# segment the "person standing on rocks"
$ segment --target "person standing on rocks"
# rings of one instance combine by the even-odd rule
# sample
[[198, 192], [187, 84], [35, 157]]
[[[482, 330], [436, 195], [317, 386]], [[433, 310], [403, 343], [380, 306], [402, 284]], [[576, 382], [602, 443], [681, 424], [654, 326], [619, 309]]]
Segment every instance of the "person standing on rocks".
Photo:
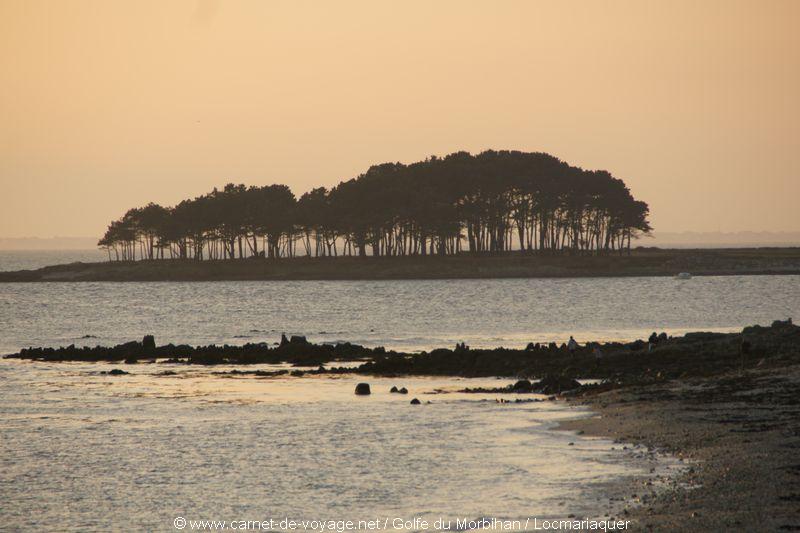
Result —
[[578, 346], [578, 345], [573, 336], [570, 336], [569, 340], [567, 344], [567, 347], [571, 355], [574, 355], [575, 352]]

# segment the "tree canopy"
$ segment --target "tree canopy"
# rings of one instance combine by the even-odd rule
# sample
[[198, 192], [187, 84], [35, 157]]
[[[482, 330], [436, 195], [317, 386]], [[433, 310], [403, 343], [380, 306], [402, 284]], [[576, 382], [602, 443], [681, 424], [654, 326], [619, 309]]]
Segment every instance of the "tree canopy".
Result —
[[632, 236], [650, 232], [648, 204], [634, 199], [623, 181], [602, 170], [592, 171], [574, 167], [548, 154], [513, 151], [487, 151], [474, 155], [463, 151], [410, 164], [388, 163], [373, 166], [364, 173], [331, 189], [315, 188], [297, 199], [287, 185], [251, 186], [228, 184], [223, 188], [167, 208], [152, 203], [132, 209], [111, 224], [98, 245], [108, 250], [110, 259], [122, 260], [178, 258], [199, 260], [256, 257], [276, 258], [303, 255], [319, 257], [340, 255], [381, 256], [445, 254], [518, 250], [534, 253], [606, 253], [629, 250]]

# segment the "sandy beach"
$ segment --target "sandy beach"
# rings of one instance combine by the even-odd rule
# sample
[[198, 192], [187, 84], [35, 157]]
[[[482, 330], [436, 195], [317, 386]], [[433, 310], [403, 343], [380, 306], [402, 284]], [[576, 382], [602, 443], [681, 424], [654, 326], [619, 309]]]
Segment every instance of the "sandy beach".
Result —
[[742, 372], [730, 372], [710, 378], [688, 378], [646, 385], [632, 386], [594, 394], [585, 394], [570, 401], [589, 407], [598, 413], [596, 417], [568, 422], [560, 427], [630, 443], [643, 445], [673, 454], [692, 464], [668, 490], [658, 491], [647, 485], [632, 487], [626, 517], [631, 517], [638, 531], [800, 531], [800, 400], [797, 393], [800, 382], [800, 365], [773, 361]]

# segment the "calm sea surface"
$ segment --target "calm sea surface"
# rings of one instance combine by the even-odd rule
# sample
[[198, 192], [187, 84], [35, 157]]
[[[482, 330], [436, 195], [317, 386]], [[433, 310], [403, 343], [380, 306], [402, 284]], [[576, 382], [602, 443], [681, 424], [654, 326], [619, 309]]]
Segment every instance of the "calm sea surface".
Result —
[[0, 271], [31, 270], [51, 265], [78, 262], [97, 262], [107, 260], [107, 253], [98, 249], [90, 249], [86, 250], [0, 250]]
[[[124, 366], [132, 374], [114, 377], [99, 373], [115, 365], [77, 363], [47, 364], [0, 359], [0, 530], [173, 530], [174, 518], [225, 520], [305, 519], [448, 518], [602, 517], [609, 509], [609, 496], [618, 494], [622, 480], [676, 468], [674, 463], [607, 442], [552, 430], [554, 421], [588, 414], [560, 403], [495, 404], [493, 396], [432, 393], [437, 389], [454, 390], [498, 381], [436, 378], [369, 379], [375, 393], [366, 399], [352, 395], [356, 376], [258, 378], [215, 374], [229, 368], [191, 368], [161, 364]], [[800, 317], [800, 276], [748, 276], [744, 277], [700, 277], [684, 281], [667, 278], [309, 282], [99, 283], [0, 284], [0, 353], [14, 352], [25, 346], [114, 344], [154, 334], [158, 343], [181, 342], [193, 344], [277, 341], [281, 333], [307, 335], [312, 342], [348, 341], [417, 351], [464, 341], [473, 346], [522, 346], [529, 341], [613, 339], [634, 339], [655, 331], [730, 330], [789, 316]], [[409, 387], [410, 396], [389, 395], [391, 385]], [[414, 396], [433, 403], [412, 408], [407, 402]]]
[[281, 333], [306, 335], [312, 342], [348, 341], [371, 346], [380, 345], [400, 350], [418, 350], [452, 346], [462, 341], [474, 347], [523, 347], [527, 342], [564, 341], [573, 334], [578, 341], [615, 339], [630, 340], [647, 336], [653, 331], [675, 333], [700, 330], [729, 331], [788, 317], [800, 317], [800, 276], [725, 276], [721, 277], [699, 277], [682, 281], [666, 277], [616, 278], [397, 281], [204, 282], [116, 283], [36, 283], [0, 284], [0, 353], [11, 353], [28, 346], [105, 345], [141, 339], [144, 334], [155, 334], [157, 343], [232, 344], [278, 340]]
[[[126, 366], [130, 376], [100, 375], [111, 365], [26, 363], [0, 360], [0, 516], [5, 530], [90, 531], [174, 531], [173, 522], [178, 516], [189, 520], [266, 520], [272, 518], [347, 520], [436, 518], [459, 519], [497, 518], [502, 519], [598, 517], [619, 511], [611, 497], [631, 495], [621, 482], [645, 476], [668, 474], [681, 466], [676, 461], [606, 441], [553, 430], [552, 423], [587, 414], [557, 402], [497, 404], [493, 397], [453, 393], [431, 394], [434, 389], [456, 390], [462, 387], [498, 383], [488, 379], [369, 378], [374, 393], [368, 397], [354, 397], [355, 376], [254, 378], [215, 375], [223, 367], [197, 368], [162, 364]], [[392, 384], [409, 387], [409, 396], [387, 393]], [[411, 396], [431, 404], [409, 406]]]

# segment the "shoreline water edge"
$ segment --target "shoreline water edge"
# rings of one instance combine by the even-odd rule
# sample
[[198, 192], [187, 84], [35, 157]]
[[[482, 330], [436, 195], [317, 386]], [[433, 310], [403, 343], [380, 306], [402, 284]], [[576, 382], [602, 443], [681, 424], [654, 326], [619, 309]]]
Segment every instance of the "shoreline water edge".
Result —
[[[416, 531], [441, 531], [433, 523], [447, 521], [454, 527], [458, 518], [486, 530], [512, 531], [515, 520], [551, 529], [553, 524], [593, 524], [592, 529], [629, 530], [619, 524], [632, 523], [624, 511], [637, 503], [630, 498], [631, 486], [647, 485], [661, 492], [687, 466], [670, 456], [639, 446], [615, 444], [609, 439], [559, 430], [559, 422], [592, 416], [589, 408], [538, 396], [535, 402], [498, 402], [493, 395], [465, 394], [457, 388], [497, 385], [496, 378], [320, 376], [297, 378], [284, 375], [272, 378], [215, 374], [212, 368], [194, 365], [136, 365], [126, 376], [107, 373], [108, 363], [69, 362], [58, 365], [33, 361], [21, 362], [7, 359], [0, 362], [0, 371], [8, 378], [5, 390], [18, 399], [43, 388], [40, 380], [47, 381], [45, 402], [80, 389], [89, 394], [80, 400], [89, 404], [78, 425], [67, 422], [71, 439], [116, 437], [113, 451], [95, 441], [92, 452], [96, 463], [117, 462], [117, 454], [125, 455], [123, 435], [156, 420], [148, 416], [154, 406], [159, 413], [169, 413], [173, 420], [159, 422], [167, 433], [184, 423], [183, 410], [218, 413], [211, 419], [237, 420], [230, 427], [281, 419], [280, 412], [289, 408], [300, 426], [315, 423], [314, 412], [346, 410], [329, 421], [340, 426], [355, 418], [366, 423], [365, 410], [380, 416], [381, 447], [403, 450], [404, 443], [398, 441], [392, 429], [397, 423], [409, 430], [421, 428], [427, 442], [415, 442], [413, 456], [418, 460], [428, 456], [427, 447], [449, 446], [450, 437], [465, 429], [481, 427], [485, 437], [471, 433], [467, 447], [475, 453], [466, 463], [460, 454], [449, 455], [452, 462], [448, 468], [459, 472], [454, 481], [464, 492], [452, 492], [454, 486], [433, 473], [430, 486], [410, 503], [404, 491], [397, 495], [403, 502], [393, 513], [377, 504], [369, 514], [360, 505], [338, 514], [335, 509], [323, 506], [310, 515], [289, 512], [277, 502], [263, 510], [232, 513], [217, 502], [202, 513], [192, 509], [181, 509], [178, 515], [190, 522], [240, 517], [283, 520], [324, 518], [360, 520], [376, 513], [380, 518], [427, 521], [427, 526]], [[64, 407], [46, 406], [47, 427], [75, 410], [68, 397]], [[493, 494], [480, 505], [448, 505], [450, 497], [463, 503], [465, 496], [483, 491]], [[159, 529], [166, 523], [163, 510], [139, 518], [143, 527]], [[353, 396], [353, 387], [363, 380], [370, 381], [372, 397]], [[40, 401], [32, 399], [15, 414], [42, 413]], [[483, 456], [486, 475], [474, 478], [473, 461]], [[392, 384], [408, 386], [408, 394], [393, 394], [389, 389]], [[434, 420], [442, 433], [430, 434], [424, 428]], [[29, 524], [24, 517], [10, 514], [11, 524]], [[507, 504], [508, 496], [525, 500], [531, 505]], [[408, 405], [411, 396], [422, 398], [420, 406]], [[370, 432], [363, 436], [365, 446], [377, 436]], [[130, 407], [136, 409], [137, 415], [119, 416]], [[153, 487], [147, 486], [142, 497], [152, 497]], [[192, 439], [196, 447], [206, 449], [201, 439]], [[344, 459], [349, 454], [341, 449], [335, 455]], [[25, 448], [35, 450], [39, 446], [29, 441]], [[382, 475], [395, 479], [391, 472], [381, 469]], [[260, 530], [291, 530], [272, 526]], [[312, 527], [292, 530], [321, 531]], [[107, 411], [106, 400], [116, 406]], [[561, 465], [564, 469], [556, 473], [554, 465]], [[227, 453], [220, 449], [219, 461]]]
[[[557, 428], [634, 445], [630, 453], [663, 452], [688, 463], [675, 476], [660, 484], [651, 477], [638, 479], [623, 491], [631, 493], [620, 502], [618, 518], [632, 520], [632, 529], [650, 531], [739, 529], [744, 530], [790, 530], [800, 527], [800, 464], [796, 458], [800, 443], [800, 400], [796, 393], [800, 384], [800, 328], [789, 321], [775, 321], [770, 327], [750, 326], [737, 333], [691, 333], [678, 338], [654, 334], [649, 340], [630, 343], [591, 343], [572, 349], [563, 345], [530, 345], [524, 350], [473, 350], [464, 345], [417, 354], [405, 354], [347, 344], [315, 346], [301, 337], [285, 338], [277, 346], [253, 345], [242, 347], [156, 347], [153, 337], [111, 348], [26, 349], [6, 357], [55, 362], [64, 360], [127, 363], [126, 370], [148, 362], [212, 365], [287, 363], [295, 370], [227, 370], [219, 374], [266, 377], [278, 375], [355, 374], [363, 376], [503, 376], [517, 380], [506, 386], [459, 391], [498, 395], [498, 402], [537, 401], [526, 394], [537, 393], [593, 410], [594, 415], [561, 422]], [[129, 372], [116, 367], [110, 374]], [[591, 380], [582, 385], [576, 379]]]
[[788, 531], [800, 529], [800, 464], [797, 459], [800, 445], [800, 411], [796, 392], [800, 386], [800, 365], [796, 364], [787, 367], [761, 368], [730, 372], [714, 378], [693, 378], [639, 386], [570, 398], [570, 404], [592, 408], [596, 416], [560, 423], [562, 429], [633, 444], [674, 456], [691, 466], [678, 472], [662, 490], [656, 490], [646, 481], [632, 484], [630, 498], [634, 504], [622, 514], [633, 521], [633, 530], [652, 531]]

